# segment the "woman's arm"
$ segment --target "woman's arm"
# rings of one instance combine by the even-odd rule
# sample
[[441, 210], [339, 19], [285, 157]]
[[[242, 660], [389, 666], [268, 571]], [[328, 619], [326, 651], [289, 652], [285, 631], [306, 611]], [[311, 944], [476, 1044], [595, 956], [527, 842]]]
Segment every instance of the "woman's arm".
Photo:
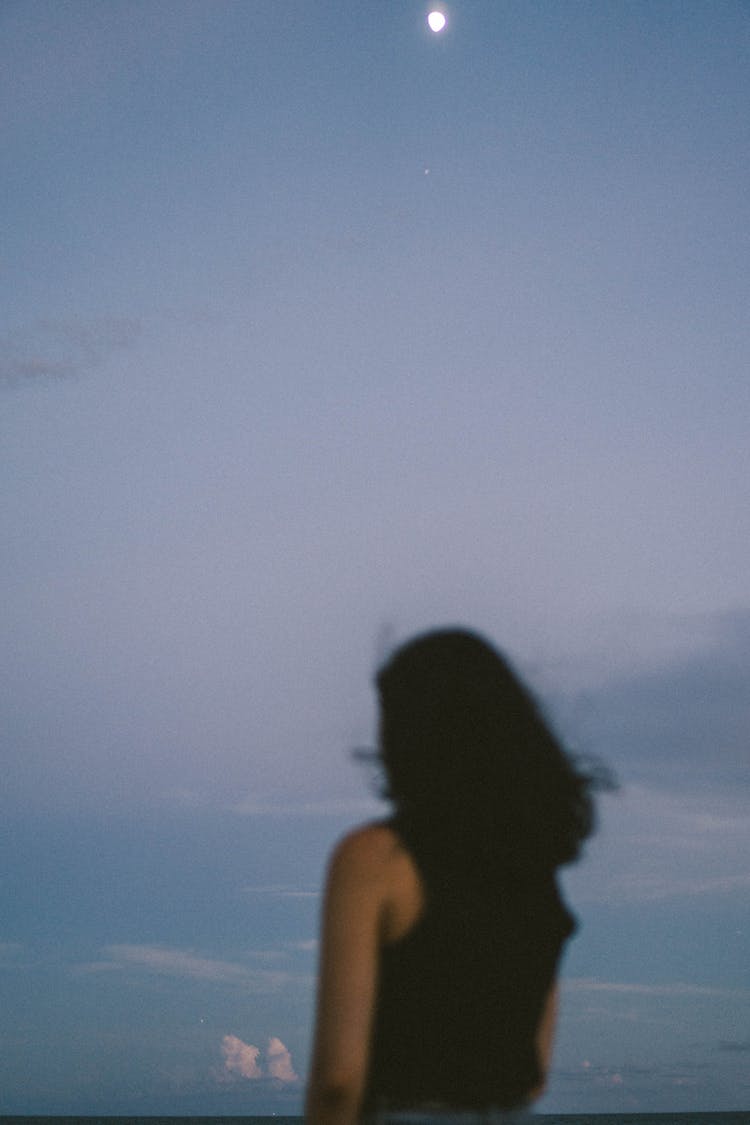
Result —
[[532, 1100], [538, 1099], [544, 1091], [551, 1057], [557, 1018], [559, 994], [559, 984], [555, 982], [548, 993], [536, 1034], [536, 1041], [537, 1055], [542, 1078], [540, 1083], [531, 1093]]
[[352, 1125], [357, 1119], [366, 1080], [371, 1026], [376, 994], [378, 951], [386, 898], [386, 857], [391, 840], [383, 828], [374, 826], [361, 829], [345, 838], [334, 851], [328, 873], [324, 906], [316, 1023], [313, 1057], [306, 1104], [306, 1117], [309, 1125]]

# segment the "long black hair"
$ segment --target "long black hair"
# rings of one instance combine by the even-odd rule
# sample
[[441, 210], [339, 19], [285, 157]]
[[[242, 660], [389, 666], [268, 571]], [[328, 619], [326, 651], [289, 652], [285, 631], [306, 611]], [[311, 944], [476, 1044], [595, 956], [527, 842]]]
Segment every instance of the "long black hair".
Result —
[[379, 758], [385, 777], [385, 794], [394, 804], [397, 819], [453, 865], [481, 861], [517, 874], [549, 872], [575, 859], [594, 826], [593, 788], [608, 786], [604, 770], [586, 771], [564, 750], [531, 694], [507, 660], [483, 638], [464, 629], [450, 628], [421, 634], [397, 649], [376, 673], [380, 705]]

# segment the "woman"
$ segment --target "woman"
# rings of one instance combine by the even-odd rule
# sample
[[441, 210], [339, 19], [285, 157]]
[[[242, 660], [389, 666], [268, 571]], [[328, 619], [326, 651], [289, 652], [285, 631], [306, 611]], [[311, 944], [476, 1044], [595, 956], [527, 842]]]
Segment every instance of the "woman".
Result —
[[379, 757], [395, 813], [389, 820], [360, 827], [342, 840], [331, 858], [325, 898], [316, 1033], [306, 1111], [310, 1125], [349, 1125], [363, 1118], [406, 1121], [471, 1113], [507, 1120], [542, 1093], [550, 1056], [557, 997], [556, 975], [561, 951], [576, 924], [558, 895], [555, 868], [574, 859], [593, 826], [592, 778], [580, 773], [568, 759], [527, 691], [502, 656], [480, 637], [463, 630], [440, 630], [417, 637], [397, 651], [377, 674], [380, 708]]

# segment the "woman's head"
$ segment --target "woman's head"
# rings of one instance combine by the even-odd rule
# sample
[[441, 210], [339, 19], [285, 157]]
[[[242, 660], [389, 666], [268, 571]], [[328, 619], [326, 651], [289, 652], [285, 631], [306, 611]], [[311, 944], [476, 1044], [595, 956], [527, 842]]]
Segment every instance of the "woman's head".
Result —
[[506, 659], [483, 638], [464, 629], [441, 629], [421, 635], [401, 646], [379, 670], [376, 679], [380, 702], [380, 756], [387, 780], [387, 791], [400, 813], [412, 821], [432, 826], [432, 831], [453, 837], [451, 844], [501, 854], [513, 864], [553, 867], [573, 859], [593, 825], [593, 809], [589, 791], [593, 780], [577, 771], [546, 722], [536, 702]]

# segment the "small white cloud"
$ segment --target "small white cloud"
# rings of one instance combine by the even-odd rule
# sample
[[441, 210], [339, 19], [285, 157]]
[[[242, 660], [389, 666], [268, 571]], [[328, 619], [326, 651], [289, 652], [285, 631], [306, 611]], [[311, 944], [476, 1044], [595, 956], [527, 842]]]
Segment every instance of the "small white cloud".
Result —
[[260, 1054], [260, 1049], [251, 1044], [246, 1043], [236, 1036], [232, 1035], [225, 1035], [222, 1040], [221, 1050], [224, 1057], [224, 1072], [228, 1075], [237, 1075], [246, 1079], [258, 1079], [263, 1077], [263, 1073], [257, 1061]]
[[298, 1081], [298, 1077], [294, 1069], [290, 1052], [279, 1038], [273, 1037], [268, 1041], [267, 1052], [268, 1072], [270, 1077], [285, 1083]]
[[228, 1034], [223, 1037], [221, 1044], [221, 1050], [225, 1063], [219, 1080], [232, 1080], [239, 1078], [250, 1080], [270, 1079], [278, 1083], [294, 1083], [299, 1080], [294, 1068], [290, 1052], [278, 1037], [270, 1037], [265, 1053], [266, 1065], [265, 1071], [259, 1061], [261, 1054], [260, 1048], [245, 1042], [237, 1036]]

